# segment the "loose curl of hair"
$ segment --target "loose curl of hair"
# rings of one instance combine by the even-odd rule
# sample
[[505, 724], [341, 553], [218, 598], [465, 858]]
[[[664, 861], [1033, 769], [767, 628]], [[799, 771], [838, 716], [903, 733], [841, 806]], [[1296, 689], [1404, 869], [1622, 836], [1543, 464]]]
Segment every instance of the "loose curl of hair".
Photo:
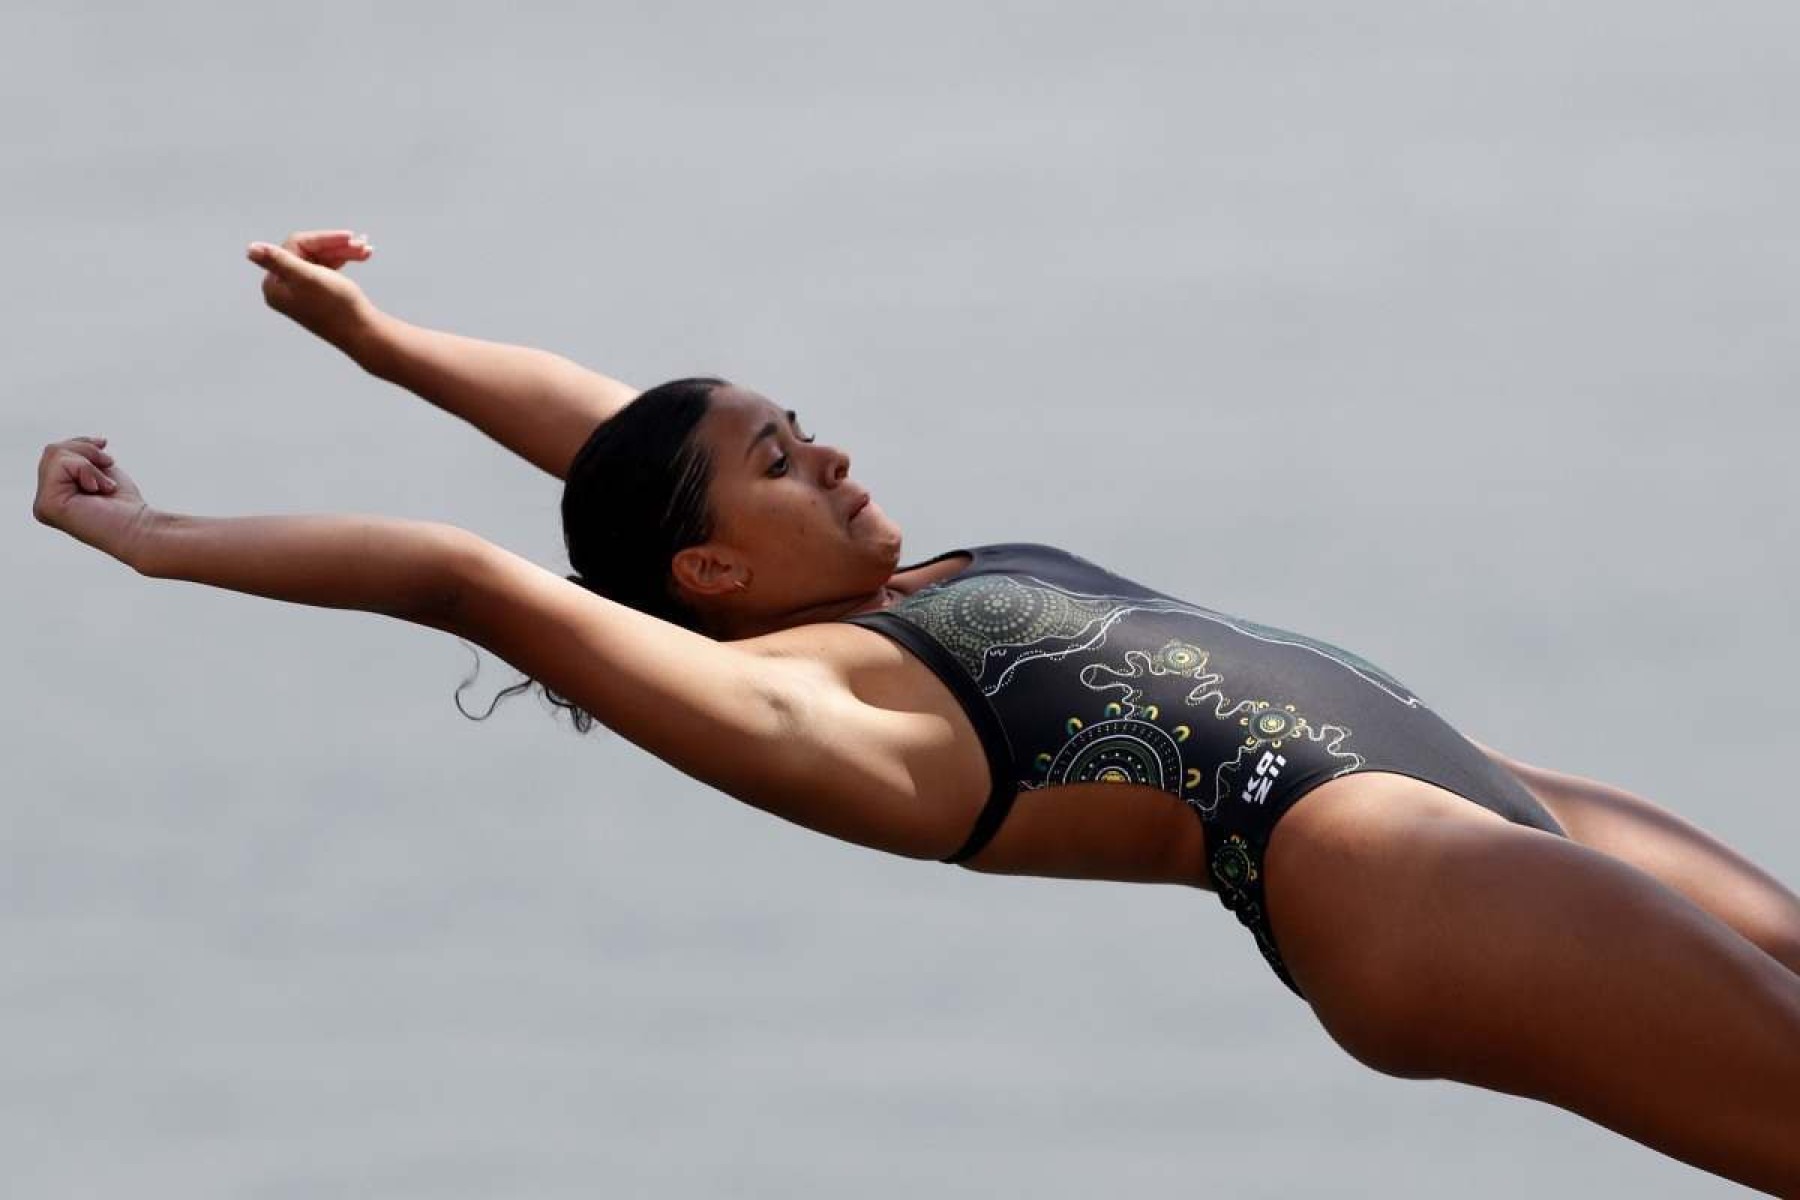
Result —
[[[597, 426], [575, 456], [567, 473], [560, 507], [565, 545], [573, 572], [564, 578], [611, 600], [690, 629], [701, 630], [699, 615], [677, 596], [669, 566], [676, 551], [710, 540], [715, 523], [707, 500], [713, 471], [710, 456], [694, 435], [715, 390], [728, 384], [724, 379], [707, 376], [676, 379], [647, 390]], [[567, 710], [577, 731], [587, 733], [596, 722], [588, 712], [528, 675], [498, 693], [484, 714], [477, 716], [462, 708], [461, 695], [479, 673], [479, 655], [476, 668], [455, 691], [457, 709], [471, 720], [486, 720], [502, 700], [536, 686], [553, 707]]]

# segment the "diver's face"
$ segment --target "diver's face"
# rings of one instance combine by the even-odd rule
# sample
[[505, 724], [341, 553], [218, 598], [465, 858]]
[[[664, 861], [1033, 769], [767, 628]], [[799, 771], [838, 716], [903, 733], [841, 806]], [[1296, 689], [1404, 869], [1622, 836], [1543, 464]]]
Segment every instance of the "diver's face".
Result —
[[[850, 458], [844, 451], [815, 439], [796, 415], [754, 391], [728, 384], [712, 391], [708, 410], [695, 433], [710, 453], [714, 553], [733, 574], [729, 599], [751, 613], [776, 614], [874, 592], [889, 578], [900, 556], [902, 532], [849, 474]], [[741, 576], [749, 586], [734, 587]]]

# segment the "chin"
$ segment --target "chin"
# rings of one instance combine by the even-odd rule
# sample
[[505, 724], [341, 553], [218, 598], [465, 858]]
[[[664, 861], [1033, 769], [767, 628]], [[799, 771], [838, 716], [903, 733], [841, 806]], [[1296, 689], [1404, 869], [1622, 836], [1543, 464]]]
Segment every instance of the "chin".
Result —
[[866, 527], [860, 531], [862, 539], [871, 546], [876, 547], [890, 560], [890, 566], [899, 564], [902, 549], [903, 531], [883, 513], [877, 511], [867, 515], [859, 522]]

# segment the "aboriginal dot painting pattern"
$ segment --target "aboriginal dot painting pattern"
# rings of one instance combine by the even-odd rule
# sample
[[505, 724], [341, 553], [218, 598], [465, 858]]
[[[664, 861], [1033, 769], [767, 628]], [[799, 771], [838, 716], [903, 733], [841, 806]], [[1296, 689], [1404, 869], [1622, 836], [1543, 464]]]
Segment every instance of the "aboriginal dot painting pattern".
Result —
[[1282, 816], [1320, 783], [1360, 770], [1395, 772], [1432, 783], [1521, 825], [1567, 837], [1553, 815], [1514, 779], [1386, 672], [1333, 644], [1186, 603], [1121, 577], [1057, 547], [1034, 543], [1002, 543], [959, 550], [971, 560], [962, 572], [920, 588], [888, 608], [843, 618], [878, 630], [907, 647], [948, 685], [975, 725], [994, 777], [989, 797], [963, 848], [946, 861], [967, 861], [1000, 826], [1019, 792], [1077, 783], [1122, 783], [1158, 788], [1183, 800], [1207, 826], [1208, 870], [1223, 904], [1248, 929], [1278, 978], [1300, 995], [1275, 946], [1266, 893], [1268, 841]]
[[951, 652], [974, 679], [981, 679], [990, 657], [1004, 658], [1009, 649], [1074, 636], [1110, 615], [1116, 605], [1103, 598], [1084, 598], [1050, 586], [1033, 586], [1011, 577], [990, 575], [946, 583], [918, 591], [888, 611], [919, 626]]
[[[1013, 745], [1015, 784], [1022, 791], [1080, 782], [1133, 783], [1167, 790], [1194, 808], [1212, 829], [1210, 870], [1221, 901], [1253, 935], [1260, 953], [1288, 987], [1299, 992], [1281, 959], [1266, 917], [1263, 858], [1269, 824], [1261, 809], [1280, 780], [1319, 780], [1359, 770], [1366, 762], [1346, 721], [1312, 710], [1305, 698], [1272, 693], [1278, 674], [1234, 682], [1218, 663], [1222, 643], [1246, 639], [1320, 657], [1409, 709], [1420, 703], [1399, 683], [1366, 661], [1327, 643], [1155, 595], [1132, 597], [1075, 592], [1026, 574], [960, 576], [920, 589], [886, 612], [917, 628], [952, 655], [1001, 717], [1011, 737], [1034, 736], [1038, 745]], [[1064, 706], [1046, 712], [1033, 690]], [[1053, 681], [1040, 672], [1045, 663], [1060, 663]]]
[[[920, 629], [952, 653], [990, 701], [1002, 702], [1032, 664], [1075, 659], [1065, 667], [1095, 699], [1064, 713], [1054, 741], [1034, 748], [1014, 747], [1032, 772], [1015, 780], [1022, 790], [1075, 782], [1131, 782], [1161, 788], [1210, 816], [1231, 795], [1242, 790], [1263, 753], [1310, 745], [1331, 760], [1332, 775], [1356, 771], [1366, 762], [1353, 748], [1349, 726], [1308, 711], [1285, 697], [1235, 693], [1200, 641], [1174, 637], [1157, 646], [1141, 647], [1119, 626], [1137, 614], [1178, 615], [1266, 642], [1296, 647], [1329, 658], [1408, 706], [1419, 703], [1396, 682], [1364, 661], [1328, 644], [1167, 599], [1078, 594], [1031, 577], [990, 575], [951, 580], [922, 589], [886, 611]], [[1220, 725], [1231, 729], [1227, 750], [1220, 755]]]
[[[1372, 689], [1403, 709], [1420, 709], [1420, 702], [1392, 676], [1339, 646], [1150, 592], [1131, 597], [1075, 591], [1021, 570], [1004, 574], [962, 574], [922, 588], [882, 612], [921, 631], [954, 659], [992, 708], [1013, 749], [1009, 773], [1020, 791], [1074, 783], [1141, 783], [1179, 796], [1207, 822], [1211, 874], [1221, 902], [1256, 939], [1256, 946], [1283, 984], [1300, 994], [1273, 940], [1264, 893], [1266, 840], [1280, 811], [1304, 789], [1367, 765], [1345, 712], [1371, 712]], [[1047, 547], [1036, 547], [1098, 574], [1092, 564]]]

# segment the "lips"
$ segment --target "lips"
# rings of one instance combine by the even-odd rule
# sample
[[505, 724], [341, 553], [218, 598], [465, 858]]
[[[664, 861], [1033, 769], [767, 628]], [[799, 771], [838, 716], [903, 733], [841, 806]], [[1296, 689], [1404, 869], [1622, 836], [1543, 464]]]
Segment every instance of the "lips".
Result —
[[846, 516], [846, 522], [854, 519], [871, 500], [871, 495], [864, 491], [851, 505]]

